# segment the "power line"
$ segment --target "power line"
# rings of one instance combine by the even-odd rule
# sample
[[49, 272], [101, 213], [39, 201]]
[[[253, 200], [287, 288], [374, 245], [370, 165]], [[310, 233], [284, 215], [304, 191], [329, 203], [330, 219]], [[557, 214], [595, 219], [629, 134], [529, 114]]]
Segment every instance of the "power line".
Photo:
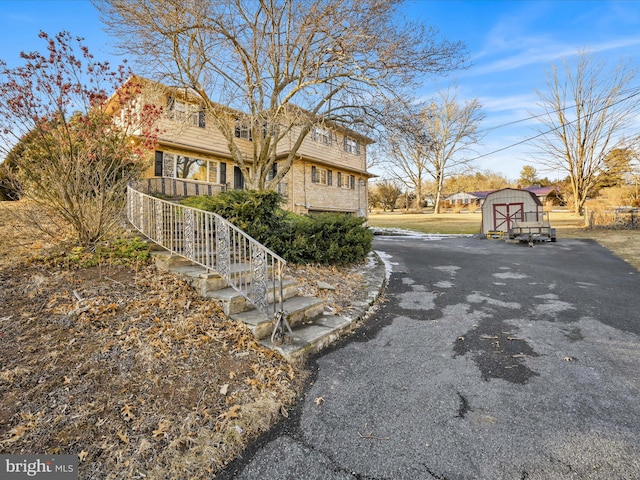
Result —
[[[577, 122], [578, 118], [562, 125], [558, 125], [558, 126], [524, 139], [520, 141], [482, 155], [477, 156], [470, 159], [467, 161], [472, 161], [492, 155], [531, 141], [557, 130], [563, 126], [570, 125]], [[640, 95], [640, 87], [635, 87], [619, 94], [620, 95], [629, 92], [635, 92], [611, 104], [590, 113], [589, 116], [593, 115], [613, 106], [636, 96]], [[548, 115], [549, 112], [537, 115], [502, 125], [494, 127], [491, 130], [533, 119]], [[564, 108], [555, 110], [553, 113], [558, 113], [566, 110], [570, 108], [575, 108], [575, 104]]]

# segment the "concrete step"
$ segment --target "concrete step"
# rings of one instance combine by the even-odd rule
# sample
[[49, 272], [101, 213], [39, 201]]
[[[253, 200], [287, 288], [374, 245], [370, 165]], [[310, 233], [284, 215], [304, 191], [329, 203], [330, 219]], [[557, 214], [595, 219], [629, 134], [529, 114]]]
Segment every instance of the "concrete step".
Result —
[[[229, 319], [244, 322], [263, 345], [279, 353], [290, 362], [301, 361], [307, 357], [316, 353], [354, 329], [359, 320], [363, 318], [374, 303], [386, 283], [385, 266], [378, 256], [373, 254], [366, 268], [365, 285], [369, 293], [368, 299], [348, 314], [352, 317], [325, 314], [326, 301], [313, 297], [297, 297], [297, 282], [290, 280], [283, 281], [284, 309], [293, 332], [293, 337], [283, 344], [273, 345], [270, 338], [273, 330], [273, 320], [255, 309], [245, 310], [248, 306], [246, 300], [232, 289], [227, 284], [219, 275], [167, 251], [153, 251], [153, 255], [159, 268], [173, 272], [183, 278], [202, 295], [220, 301]], [[236, 266], [236, 275], [242, 275], [247, 270], [241, 266]]]
[[[325, 300], [314, 297], [293, 297], [285, 301], [283, 305], [284, 310], [287, 314], [287, 318], [289, 325], [293, 328], [299, 325], [312, 322], [323, 313], [326, 304]], [[263, 313], [255, 309], [248, 311], [230, 315], [230, 319], [243, 322], [248, 326], [256, 338], [263, 339], [271, 336], [273, 329], [273, 324], [272, 319], [268, 317]]]
[[[220, 289], [211, 289], [205, 292], [204, 296], [218, 301], [222, 303], [224, 313], [228, 316], [238, 313], [248, 311], [254, 308], [252, 304], [238, 292], [230, 287]], [[285, 279], [282, 283], [282, 300], [286, 300], [297, 295], [298, 284], [295, 280], [289, 279]], [[278, 285], [274, 285], [274, 282], [268, 282], [269, 298], [268, 302], [272, 303], [280, 300], [279, 290]]]
[[315, 354], [334, 342], [349, 332], [355, 329], [356, 321], [353, 319], [335, 315], [322, 315], [310, 324], [304, 324], [292, 329], [293, 333], [293, 337], [290, 342], [279, 344], [272, 344], [270, 336], [260, 340], [261, 344], [279, 353], [290, 362], [300, 362], [309, 356]]

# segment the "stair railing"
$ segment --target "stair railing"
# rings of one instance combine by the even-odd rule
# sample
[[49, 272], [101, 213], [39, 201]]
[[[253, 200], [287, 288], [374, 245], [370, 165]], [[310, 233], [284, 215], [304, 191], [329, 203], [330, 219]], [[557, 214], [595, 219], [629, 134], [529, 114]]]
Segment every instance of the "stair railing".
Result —
[[172, 253], [181, 256], [218, 274], [234, 289], [268, 317], [274, 318], [283, 312], [283, 277], [287, 261], [217, 214], [194, 208], [181, 205], [148, 195], [137, 190], [132, 186], [127, 187], [127, 216], [130, 223], [145, 236]]

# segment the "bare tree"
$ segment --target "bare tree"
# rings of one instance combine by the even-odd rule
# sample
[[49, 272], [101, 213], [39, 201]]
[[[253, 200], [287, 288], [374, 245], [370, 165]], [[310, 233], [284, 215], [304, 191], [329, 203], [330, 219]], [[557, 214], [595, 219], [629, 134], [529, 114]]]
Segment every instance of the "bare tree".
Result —
[[636, 71], [620, 63], [614, 70], [606, 69], [606, 65], [587, 54], [581, 54], [574, 68], [565, 60], [560, 68], [554, 65], [548, 75], [546, 91], [538, 91], [539, 105], [543, 112], [537, 146], [542, 156], [542, 162], [551, 169], [566, 171], [570, 180], [574, 213], [580, 214], [588, 197], [596, 186], [600, 173], [605, 170], [607, 157], [613, 149], [621, 147], [626, 128], [635, 120], [638, 107], [637, 92], [627, 90], [636, 76]]
[[384, 132], [380, 137], [379, 148], [387, 158], [385, 162], [388, 175], [396, 181], [414, 192], [417, 203], [417, 209], [421, 210], [421, 203], [424, 196], [424, 184], [433, 174], [428, 156], [431, 143], [430, 137], [425, 133], [423, 112], [426, 107], [422, 104], [409, 101], [393, 101], [386, 104], [383, 126]]
[[456, 96], [451, 90], [439, 92], [439, 98], [424, 105], [411, 105], [399, 111], [397, 115], [391, 115], [386, 125], [389, 132], [389, 164], [396, 177], [412, 185], [418, 199], [422, 199], [423, 187], [427, 175], [433, 178], [435, 190], [434, 195], [435, 212], [439, 213], [446, 178], [456, 170], [469, 163], [471, 159], [464, 154], [471, 150], [472, 146], [480, 141], [478, 126], [484, 117], [478, 99], [469, 100], [462, 104], [457, 101]]
[[393, 180], [382, 180], [382, 181], [375, 183], [370, 190], [369, 201], [371, 207], [381, 206], [385, 212], [389, 209], [392, 213], [395, 208], [402, 191]]
[[[400, 0], [335, 0], [331, 1], [263, 0], [248, 2], [241, 0], [150, 0], [133, 2], [128, 0], [93, 0], [111, 32], [122, 39], [122, 48], [137, 57], [141, 68], [161, 82], [185, 88], [199, 96], [210, 122], [224, 135], [233, 159], [241, 170], [249, 188], [268, 189], [274, 187], [288, 171], [304, 139], [315, 125], [334, 123], [353, 129], [365, 123], [376, 113], [373, 108], [379, 96], [395, 96], [403, 87], [409, 87], [426, 74], [439, 74], [459, 67], [465, 61], [462, 45], [441, 39], [435, 29], [400, 19], [398, 15]], [[237, 119], [252, 131], [253, 153], [248, 159], [242, 156], [227, 109], [220, 105], [243, 112], [243, 118]], [[268, 176], [276, 159], [278, 163], [278, 174], [270, 181]]]
[[502, 174], [498, 172], [486, 171], [476, 171], [470, 170], [467, 172], [449, 176], [445, 182], [445, 191], [449, 193], [483, 191], [492, 190], [496, 190], [509, 187], [509, 180]]

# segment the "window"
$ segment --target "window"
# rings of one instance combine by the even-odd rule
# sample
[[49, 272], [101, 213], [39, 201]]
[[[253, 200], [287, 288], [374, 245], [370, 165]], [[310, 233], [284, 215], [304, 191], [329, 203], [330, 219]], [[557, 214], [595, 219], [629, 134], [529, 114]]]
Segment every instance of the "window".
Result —
[[176, 177], [178, 178], [198, 180], [203, 181], [207, 181], [207, 163], [206, 161], [195, 158], [178, 155], [176, 158]]
[[313, 141], [327, 145], [332, 145], [333, 141], [333, 135], [331, 131], [321, 128], [317, 127], [313, 129]]
[[345, 137], [344, 142], [344, 148], [345, 152], [357, 155], [360, 155], [360, 143], [357, 141], [351, 138], [347, 137]]
[[267, 175], [267, 181], [269, 181], [276, 177], [277, 173], [277, 164], [275, 161]]
[[209, 183], [221, 183], [223, 182], [218, 182], [219, 175], [218, 174], [219, 167], [219, 163], [215, 161], [209, 161], [208, 164], [208, 174], [207, 178]]
[[322, 168], [318, 168], [312, 165], [311, 172], [311, 177], [312, 183], [316, 183], [324, 185], [332, 185], [332, 172]]
[[337, 187], [340, 188], [351, 189], [355, 189], [356, 177], [353, 175], [344, 174], [338, 171], [337, 176]]
[[167, 117], [170, 119], [196, 126], [204, 129], [206, 125], [205, 112], [197, 107], [196, 105], [190, 104], [176, 99], [172, 97], [168, 97], [167, 108]]
[[[160, 173], [163, 177], [188, 179], [212, 183], [224, 183], [217, 180], [222, 177], [220, 170], [220, 164], [216, 161], [210, 161], [192, 157], [162, 152], [156, 152], [156, 174]], [[161, 172], [159, 169], [160, 163], [162, 167]]]
[[246, 139], [251, 141], [252, 137], [251, 128], [245, 124], [241, 123], [239, 119], [236, 119], [235, 132], [235, 137], [238, 138]]

